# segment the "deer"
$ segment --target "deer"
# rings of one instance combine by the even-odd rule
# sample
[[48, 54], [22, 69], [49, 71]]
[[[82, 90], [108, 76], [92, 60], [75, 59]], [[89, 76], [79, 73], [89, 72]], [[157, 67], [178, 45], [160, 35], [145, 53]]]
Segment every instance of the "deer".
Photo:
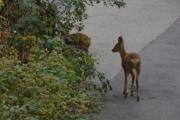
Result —
[[135, 68], [136, 72], [136, 80], [137, 96], [137, 101], [140, 101], [139, 86], [139, 79], [141, 67], [141, 59], [139, 55], [140, 54], [134, 53], [126, 53], [126, 51], [124, 45], [124, 41], [122, 36], [121, 35], [118, 39], [118, 43], [116, 44], [112, 50], [112, 52], [119, 52], [120, 54], [120, 56], [122, 60], [121, 64], [124, 71], [124, 77], [125, 75], [124, 83], [125, 81], [124, 85], [124, 89], [123, 92], [124, 98], [127, 98], [128, 93], [127, 88], [127, 79], [129, 75], [130, 73], [132, 77], [131, 96], [133, 96], [134, 84], [135, 75], [133, 71]]
[[91, 38], [89, 38], [86, 34], [80, 33], [75, 33], [71, 34], [68, 34], [65, 38], [64, 40], [67, 45], [74, 45], [76, 49], [77, 50], [81, 51], [88, 52], [88, 50], [91, 44]]

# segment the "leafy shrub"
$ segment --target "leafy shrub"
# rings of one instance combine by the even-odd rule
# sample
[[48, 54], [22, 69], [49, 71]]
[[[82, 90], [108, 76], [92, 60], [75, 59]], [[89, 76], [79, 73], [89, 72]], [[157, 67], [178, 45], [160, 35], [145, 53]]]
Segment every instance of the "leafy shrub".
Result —
[[[88, 91], [93, 90], [94, 84], [85, 80], [87, 77], [91, 76], [93, 68], [94, 61], [91, 57], [91, 55], [80, 56], [76, 58], [71, 59], [67, 59], [60, 51], [53, 51], [50, 53], [46, 53], [45, 51], [31, 51], [36, 53], [30, 55], [30, 61], [26, 64], [21, 65], [19, 60], [15, 57], [12, 59], [8, 59], [4, 57], [0, 57], [0, 73], [1, 77], [0, 82], [1, 94], [2, 92], [1, 98], [2, 106], [3, 106], [1, 114], [3, 117], [2, 119], [30, 119], [66, 119], [74, 119], [80, 117], [87, 117], [88, 114], [99, 113], [103, 106], [97, 97], [92, 93]], [[41, 52], [41, 54], [37, 60], [38, 52]], [[102, 82], [106, 83], [108, 89], [107, 79]], [[97, 88], [102, 90], [106, 88], [104, 88]]]
[[[86, 5], [92, 5], [101, 1], [99, 0], [58, 0], [59, 2], [55, 0], [52, 1], [48, 0], [0, 0], [0, 76], [1, 74], [0, 83], [0, 119], [19, 120], [51, 120], [49, 119], [58, 120], [71, 120], [82, 119], [84, 120], [89, 119], [89, 115], [99, 113], [103, 106], [101, 102], [96, 95], [96, 91], [98, 91], [102, 94], [104, 94], [111, 89], [110, 82], [106, 79], [104, 74], [96, 70], [95, 64], [96, 60], [94, 58], [93, 54], [77, 52], [72, 46], [68, 46], [63, 43], [64, 36], [70, 31], [75, 28], [79, 31], [83, 29], [83, 20], [87, 18], [86, 9]], [[105, 1], [107, 0], [102, 0], [105, 5], [116, 5], [120, 8], [126, 4], [122, 1], [114, 0]], [[99, 78], [101, 85], [97, 85], [91, 81], [95, 77]]]

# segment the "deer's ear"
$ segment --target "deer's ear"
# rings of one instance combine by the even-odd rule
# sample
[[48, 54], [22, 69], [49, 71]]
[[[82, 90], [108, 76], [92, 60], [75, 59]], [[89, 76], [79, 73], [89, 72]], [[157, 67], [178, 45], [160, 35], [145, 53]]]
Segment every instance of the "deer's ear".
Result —
[[118, 39], [118, 43], [122, 43], [123, 41], [123, 37], [121, 35]]

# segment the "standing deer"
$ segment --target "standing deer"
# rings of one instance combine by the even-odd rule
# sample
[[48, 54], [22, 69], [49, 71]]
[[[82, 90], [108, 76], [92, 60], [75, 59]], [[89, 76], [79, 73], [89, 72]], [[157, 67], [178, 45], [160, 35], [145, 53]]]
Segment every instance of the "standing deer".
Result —
[[91, 44], [91, 38], [90, 38], [86, 35], [82, 33], [74, 33], [72, 34], [68, 34], [65, 39], [64, 39], [66, 44], [69, 45], [73, 45], [77, 48], [75, 49], [78, 50], [88, 52], [89, 47]]
[[139, 90], [139, 78], [141, 66], [141, 60], [140, 56], [136, 53], [126, 53], [126, 51], [124, 45], [124, 41], [122, 36], [120, 36], [118, 40], [118, 42], [112, 50], [112, 52], [119, 52], [122, 60], [122, 66], [124, 71], [125, 77], [125, 78], [124, 82], [125, 80], [123, 95], [125, 95], [124, 97], [126, 98], [128, 94], [127, 87], [127, 80], [129, 73], [131, 74], [132, 78], [131, 97], [132, 95], [133, 97], [133, 88], [134, 90], [133, 86], [135, 77], [135, 75], [133, 71], [134, 68], [136, 71], [136, 79], [137, 95], [137, 101], [141, 100], [140, 99]]

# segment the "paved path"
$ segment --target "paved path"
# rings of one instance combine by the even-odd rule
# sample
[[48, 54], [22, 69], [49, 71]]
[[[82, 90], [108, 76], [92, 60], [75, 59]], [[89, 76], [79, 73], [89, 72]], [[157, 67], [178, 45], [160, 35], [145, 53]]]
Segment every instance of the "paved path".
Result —
[[[98, 120], [166, 120], [179, 120], [180, 116], [179, 112], [180, 108], [180, 71], [180, 24], [180, 4], [180, 0], [124, 0], [127, 4], [125, 8], [119, 9], [115, 7], [104, 7], [104, 5], [100, 4], [93, 7], [88, 7], [88, 14], [90, 15], [89, 19], [85, 23], [85, 29], [83, 32], [89, 35], [92, 39], [92, 45], [89, 50], [96, 53], [100, 63], [97, 67], [101, 72], [105, 73], [106, 77], [111, 80], [111, 83], [113, 87], [113, 91], [109, 92], [106, 97], [101, 99], [105, 103], [105, 107], [100, 115], [95, 117]], [[123, 35], [127, 52], [140, 52], [142, 59], [142, 70], [140, 80], [140, 85], [141, 101], [136, 103], [136, 96], [132, 97], [128, 96], [128, 98], [124, 99], [122, 94], [124, 82], [124, 76], [120, 66], [121, 60], [119, 54], [112, 53], [111, 51], [117, 41], [117, 38], [121, 35]], [[129, 89], [131, 81], [129, 76]]]
[[89, 51], [95, 52], [98, 58], [100, 58], [99, 61], [98, 69], [105, 74], [108, 79], [113, 80], [120, 70], [121, 69], [120, 64], [120, 59], [118, 55], [112, 54], [111, 50], [114, 46], [119, 36], [122, 35], [126, 41], [126, 47], [127, 51], [131, 51], [138, 52], [142, 50], [149, 42], [153, 40], [162, 33], [176, 21], [180, 16], [180, 0], [124, 0], [127, 4], [125, 8], [119, 9], [116, 7], [106, 7], [102, 4], [99, 4], [92, 7], [88, 7], [87, 11], [90, 17], [85, 23], [85, 29], [83, 32], [89, 35], [92, 39], [92, 44]]
[[[132, 97], [129, 95], [128, 98], [124, 99], [122, 94], [124, 81], [124, 76], [122, 71], [118, 74], [112, 83], [113, 90], [107, 94], [106, 98], [101, 98], [105, 105], [105, 108], [102, 112], [97, 118], [97, 120], [179, 120], [180, 118], [180, 59], [180, 18], [174, 24], [163, 33], [159, 36], [153, 41], [148, 44], [140, 53], [142, 60], [142, 70], [140, 80], [140, 92], [141, 98], [140, 102], [136, 102], [136, 96]], [[129, 76], [129, 82], [128, 86], [129, 86], [128, 92], [130, 93], [131, 79]]]

